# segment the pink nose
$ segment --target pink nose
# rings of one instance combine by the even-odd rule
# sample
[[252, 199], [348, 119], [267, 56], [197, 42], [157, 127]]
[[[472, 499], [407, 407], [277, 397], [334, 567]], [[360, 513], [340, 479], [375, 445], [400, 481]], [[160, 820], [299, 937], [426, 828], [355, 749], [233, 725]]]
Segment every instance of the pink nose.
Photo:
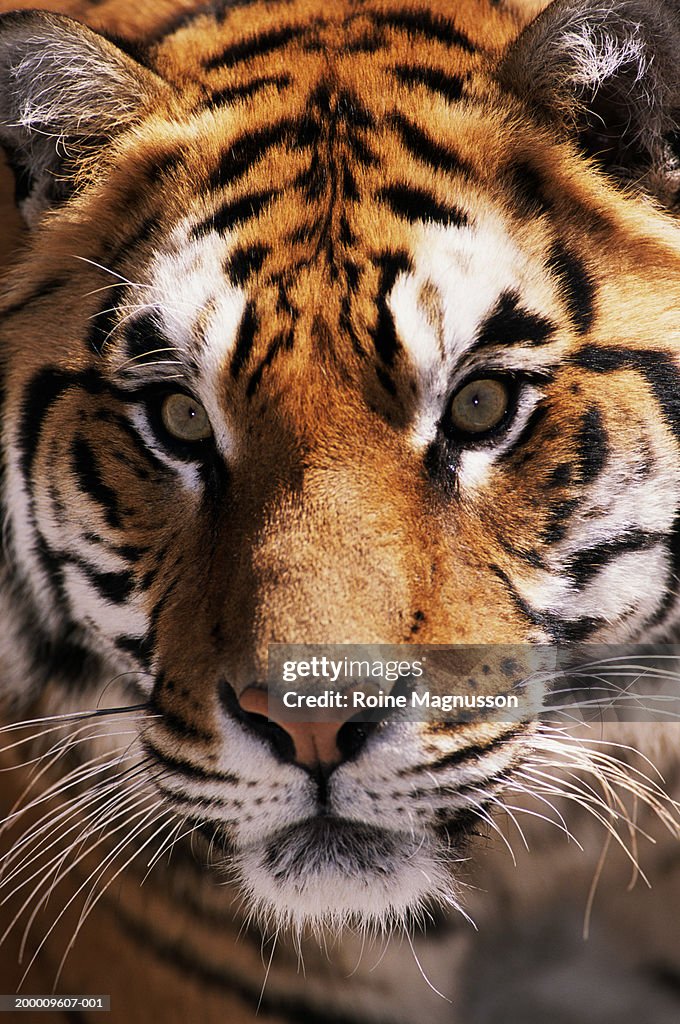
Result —
[[321, 765], [331, 767], [338, 765], [344, 758], [338, 747], [337, 740], [338, 734], [344, 723], [340, 721], [328, 722], [314, 722], [278, 721], [270, 716], [267, 690], [252, 686], [242, 692], [238, 698], [239, 705], [245, 713], [267, 717], [286, 733], [293, 742], [295, 750], [295, 762], [307, 768], [316, 768]]

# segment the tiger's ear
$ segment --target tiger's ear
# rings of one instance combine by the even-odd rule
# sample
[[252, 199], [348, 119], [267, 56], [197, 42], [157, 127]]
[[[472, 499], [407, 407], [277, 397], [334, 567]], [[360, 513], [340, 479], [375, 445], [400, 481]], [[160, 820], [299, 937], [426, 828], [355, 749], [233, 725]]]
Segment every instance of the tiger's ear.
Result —
[[17, 201], [29, 225], [33, 225], [46, 209], [65, 199], [74, 191], [83, 162], [132, 123], [154, 95], [165, 86], [161, 79], [101, 36], [69, 18], [42, 12], [26, 11], [0, 16], [0, 141], [15, 174]]
[[523, 97], [574, 136], [584, 151], [618, 179], [637, 182], [671, 206], [677, 203], [680, 186], [680, 0], [556, 0], [528, 26], [503, 59], [499, 71], [503, 85]]

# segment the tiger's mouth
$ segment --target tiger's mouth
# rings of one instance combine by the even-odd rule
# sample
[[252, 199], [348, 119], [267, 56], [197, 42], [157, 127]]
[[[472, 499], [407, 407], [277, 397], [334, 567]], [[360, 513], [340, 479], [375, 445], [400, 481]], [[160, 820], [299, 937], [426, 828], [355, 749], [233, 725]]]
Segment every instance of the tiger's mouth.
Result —
[[[443, 845], [434, 831], [406, 830], [399, 831], [330, 815], [316, 816], [281, 829], [231, 854], [239, 886], [262, 922], [269, 925], [303, 928], [361, 926], [372, 926], [382, 930], [403, 924], [422, 908], [442, 903], [458, 908], [452, 867], [464, 858]], [[466, 843], [461, 829], [459, 854]]]
[[279, 882], [302, 882], [332, 867], [342, 877], [366, 880], [377, 874], [384, 873], [384, 865], [398, 854], [403, 838], [403, 834], [331, 816], [313, 818], [279, 831], [265, 844], [264, 860], [274, 879]]

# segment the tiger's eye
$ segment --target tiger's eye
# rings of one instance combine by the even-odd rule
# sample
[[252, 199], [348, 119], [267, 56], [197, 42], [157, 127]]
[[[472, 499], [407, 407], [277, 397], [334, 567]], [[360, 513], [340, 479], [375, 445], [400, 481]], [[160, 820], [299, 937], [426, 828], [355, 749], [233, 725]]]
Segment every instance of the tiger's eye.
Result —
[[161, 408], [161, 416], [164, 427], [173, 437], [186, 442], [195, 442], [208, 438], [212, 433], [210, 423], [206, 412], [200, 403], [188, 395], [181, 393], [175, 393], [167, 396], [163, 401]]
[[449, 422], [455, 431], [469, 435], [479, 435], [490, 431], [501, 423], [507, 412], [510, 402], [510, 394], [508, 386], [497, 378], [481, 378], [472, 381], [465, 385], [454, 395], [449, 408]]

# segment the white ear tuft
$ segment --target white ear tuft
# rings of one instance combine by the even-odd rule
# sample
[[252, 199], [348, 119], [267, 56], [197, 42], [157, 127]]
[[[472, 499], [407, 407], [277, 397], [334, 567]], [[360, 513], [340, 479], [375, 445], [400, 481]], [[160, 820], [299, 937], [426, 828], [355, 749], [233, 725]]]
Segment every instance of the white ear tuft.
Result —
[[84, 156], [91, 153], [134, 122], [144, 107], [164, 85], [154, 73], [143, 67], [105, 39], [69, 18], [41, 12], [26, 11], [0, 16], [0, 143], [6, 150], [17, 180], [17, 198], [29, 222], [34, 222], [46, 208], [65, 198], [73, 184], [73, 176]]
[[571, 53], [573, 65], [568, 81], [580, 89], [596, 90], [609, 79], [622, 72], [631, 73], [635, 81], [641, 81], [646, 77], [649, 60], [638, 25], [631, 25], [629, 32], [622, 36], [611, 35], [600, 26], [584, 24], [577, 30], [565, 32], [559, 40], [559, 46]]

